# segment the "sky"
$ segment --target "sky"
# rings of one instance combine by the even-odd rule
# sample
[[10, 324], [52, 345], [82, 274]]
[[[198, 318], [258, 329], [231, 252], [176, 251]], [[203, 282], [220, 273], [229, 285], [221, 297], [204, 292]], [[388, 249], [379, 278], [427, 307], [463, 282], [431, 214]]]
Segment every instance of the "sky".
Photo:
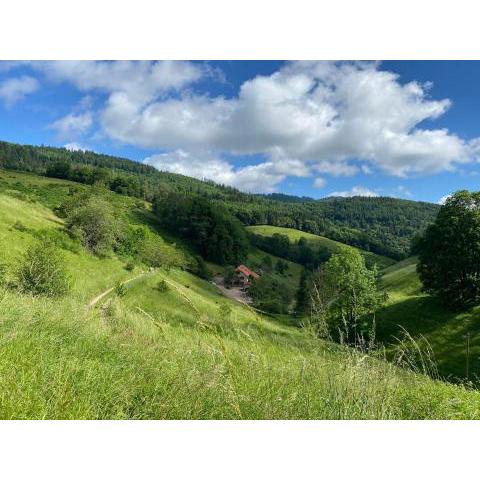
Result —
[[125, 157], [163, 170], [211, 180], [250, 192], [275, 192], [319, 198], [329, 196], [390, 196], [438, 203], [458, 189], [480, 190], [480, 123], [477, 118], [480, 111], [480, 61], [290, 62], [268, 61], [173, 61], [139, 62], [74, 61], [22, 62], [0, 61], [0, 139], [16, 143], [59, 146], [74, 150], [81, 149]]

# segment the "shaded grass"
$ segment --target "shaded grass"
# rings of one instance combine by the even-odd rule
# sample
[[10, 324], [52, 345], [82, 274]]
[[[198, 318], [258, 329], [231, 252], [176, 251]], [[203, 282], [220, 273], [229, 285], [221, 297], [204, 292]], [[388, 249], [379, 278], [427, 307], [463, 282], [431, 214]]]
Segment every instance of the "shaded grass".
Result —
[[464, 380], [466, 376], [467, 356], [467, 335], [469, 335], [470, 348], [469, 363], [469, 380], [477, 381], [480, 374], [480, 308], [475, 308], [468, 312], [459, 313], [450, 311], [436, 299], [426, 294], [422, 293], [420, 281], [416, 272], [416, 258], [409, 258], [386, 270], [382, 279], [382, 284], [389, 293], [389, 302], [377, 315], [377, 338], [390, 346], [391, 352], [402, 334], [402, 328], [406, 330], [424, 346], [427, 341], [433, 351], [440, 375], [454, 381]]

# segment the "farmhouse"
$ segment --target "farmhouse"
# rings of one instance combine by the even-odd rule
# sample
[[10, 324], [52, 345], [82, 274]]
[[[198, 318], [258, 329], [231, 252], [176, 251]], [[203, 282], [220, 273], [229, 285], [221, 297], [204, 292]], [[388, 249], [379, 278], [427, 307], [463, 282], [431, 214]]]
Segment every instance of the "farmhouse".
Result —
[[236, 275], [235, 283], [240, 286], [244, 288], [248, 287], [249, 283], [250, 283], [251, 279], [258, 279], [259, 275], [242, 264], [237, 267], [235, 271]]

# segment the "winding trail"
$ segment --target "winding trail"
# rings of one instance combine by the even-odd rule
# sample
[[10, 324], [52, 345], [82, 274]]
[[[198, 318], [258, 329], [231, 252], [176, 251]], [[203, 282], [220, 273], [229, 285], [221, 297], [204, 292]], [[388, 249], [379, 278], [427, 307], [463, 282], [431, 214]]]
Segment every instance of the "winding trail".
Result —
[[[113, 286], [104, 291], [95, 297], [88, 303], [87, 308], [90, 309], [94, 307], [98, 302], [110, 293], [115, 289], [115, 286]], [[140, 274], [127, 280], [120, 283], [121, 285], [125, 285], [145, 275], [148, 272], [141, 272]]]

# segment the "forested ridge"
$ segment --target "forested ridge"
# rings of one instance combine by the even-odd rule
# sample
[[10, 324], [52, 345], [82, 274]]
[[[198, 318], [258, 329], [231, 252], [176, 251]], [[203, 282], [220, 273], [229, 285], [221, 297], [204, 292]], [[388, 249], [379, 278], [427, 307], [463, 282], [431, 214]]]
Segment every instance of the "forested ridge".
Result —
[[158, 171], [154, 167], [127, 159], [85, 151], [71, 151], [61, 148], [21, 145], [0, 141], [0, 168], [30, 172], [87, 184], [104, 183], [113, 191], [151, 201], [174, 193], [205, 196], [214, 201], [220, 202], [245, 225], [265, 224], [292, 228], [320, 235], [373, 252], [399, 259], [404, 258], [409, 252], [411, 239], [433, 221], [438, 211], [438, 205], [384, 197], [368, 198], [364, 197], [313, 199], [282, 194], [249, 194], [230, 187], [181, 175]]

